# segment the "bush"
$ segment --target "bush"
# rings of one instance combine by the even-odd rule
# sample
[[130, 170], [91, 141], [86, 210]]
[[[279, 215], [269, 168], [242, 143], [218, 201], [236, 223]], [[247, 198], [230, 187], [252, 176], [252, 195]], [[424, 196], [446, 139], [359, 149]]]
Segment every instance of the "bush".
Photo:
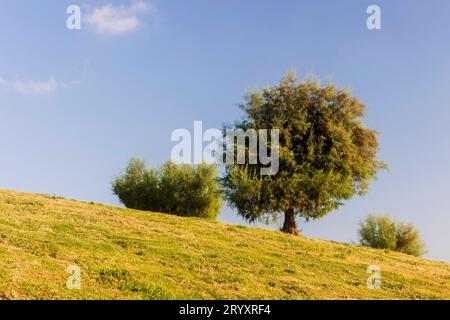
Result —
[[420, 256], [425, 253], [424, 244], [420, 238], [418, 230], [412, 225], [401, 222], [397, 223], [386, 215], [369, 215], [364, 222], [361, 223], [358, 231], [361, 245], [379, 249], [385, 249], [397, 251], [416, 256]]
[[383, 249], [395, 250], [396, 246], [396, 224], [388, 216], [384, 215], [377, 216], [375, 215], [369, 215], [366, 219], [363, 224], [362, 222], [359, 230], [360, 242], [362, 245], [374, 248]]
[[420, 237], [419, 231], [411, 224], [399, 223], [397, 226], [396, 251], [402, 252], [408, 254], [416, 256], [422, 256], [425, 252], [425, 246], [423, 242]]
[[221, 191], [217, 177], [217, 170], [215, 166], [203, 164], [197, 166], [191, 165], [179, 165], [169, 162], [166, 163], [158, 170], [147, 168], [144, 161], [139, 159], [131, 159], [124, 173], [112, 182], [113, 191], [127, 208], [168, 213], [183, 216], [198, 217], [214, 219], [216, 218], [222, 206], [221, 195]]

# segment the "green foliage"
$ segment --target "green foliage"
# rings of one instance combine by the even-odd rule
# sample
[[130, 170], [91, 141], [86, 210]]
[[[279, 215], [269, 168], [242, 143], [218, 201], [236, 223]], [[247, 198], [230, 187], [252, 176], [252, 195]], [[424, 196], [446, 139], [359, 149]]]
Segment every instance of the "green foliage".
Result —
[[[288, 73], [278, 86], [266, 88], [264, 90], [251, 92], [241, 107], [245, 114], [245, 118], [231, 126], [235, 129], [276, 129], [280, 129], [279, 170], [275, 175], [267, 176], [260, 175], [261, 164], [235, 164], [226, 166], [226, 175], [223, 180], [226, 198], [244, 218], [250, 221], [261, 220], [265, 217], [276, 215], [280, 212], [285, 212], [288, 224], [295, 223], [294, 215], [301, 216], [307, 220], [320, 218], [342, 205], [344, 201], [357, 194], [362, 195], [367, 191], [370, 180], [374, 179], [378, 170], [387, 167], [383, 162], [377, 160], [378, 144], [377, 133], [365, 127], [362, 121], [366, 107], [346, 90], [339, 89], [331, 83], [321, 86], [319, 82], [313, 79], [307, 79], [298, 84], [294, 73]], [[297, 228], [293, 225], [286, 226], [290, 233]]]
[[419, 231], [411, 224], [401, 222], [397, 224], [396, 251], [402, 252], [408, 254], [416, 256], [422, 256], [425, 252], [425, 243], [421, 240]]
[[363, 223], [361, 223], [359, 231], [360, 241], [361, 245], [379, 249], [383, 249], [396, 250], [396, 236], [397, 230], [395, 222], [391, 220], [388, 216], [384, 215], [369, 215]]
[[425, 253], [424, 244], [420, 238], [419, 232], [412, 224], [408, 224], [401, 222], [397, 223], [387, 216], [385, 215], [369, 215], [364, 222], [361, 223], [358, 231], [361, 244], [372, 248], [393, 250], [416, 256], [420, 256]]
[[217, 177], [217, 170], [215, 166], [201, 164], [197, 166], [189, 165], [177, 165], [168, 161], [161, 167], [159, 171], [151, 168], [146, 168], [144, 161], [137, 159], [131, 159], [128, 166], [123, 174], [114, 180], [113, 185], [113, 190], [120, 200], [126, 207], [135, 209], [169, 213], [181, 216], [186, 216], [208, 218], [215, 219], [217, 216], [222, 206], [220, 186]]

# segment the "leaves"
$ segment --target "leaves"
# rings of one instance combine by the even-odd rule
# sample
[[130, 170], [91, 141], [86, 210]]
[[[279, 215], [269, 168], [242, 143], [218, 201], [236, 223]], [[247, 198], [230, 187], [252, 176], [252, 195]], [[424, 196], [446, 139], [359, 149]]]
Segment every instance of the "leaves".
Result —
[[235, 164], [226, 166], [226, 175], [223, 180], [226, 198], [244, 218], [250, 221], [259, 220], [293, 208], [295, 213], [307, 219], [318, 219], [342, 205], [344, 201], [356, 195], [362, 195], [368, 190], [369, 182], [376, 177], [377, 171], [387, 166], [377, 159], [378, 147], [377, 133], [363, 125], [362, 120], [366, 107], [345, 89], [340, 89], [331, 83], [322, 86], [315, 78], [310, 77], [298, 84], [295, 75], [291, 72], [283, 78], [279, 85], [250, 93], [241, 107], [246, 116], [234, 125], [234, 129], [280, 129], [280, 165], [278, 173], [272, 176], [259, 176], [261, 164]]
[[217, 170], [215, 166], [201, 164], [197, 166], [189, 165], [179, 165], [169, 162], [165, 163], [159, 170], [151, 169], [146, 169], [144, 161], [137, 159], [132, 159], [129, 164], [123, 175], [115, 179], [113, 183], [113, 191], [119, 198], [124, 205], [129, 208], [169, 213], [184, 216], [191, 216], [215, 219], [222, 207], [222, 192], [217, 177]]
[[416, 256], [422, 256], [425, 252], [425, 246], [421, 239], [418, 230], [413, 225], [402, 222], [396, 222], [386, 215], [369, 215], [364, 222], [361, 223], [358, 231], [361, 244], [372, 248], [393, 250]]

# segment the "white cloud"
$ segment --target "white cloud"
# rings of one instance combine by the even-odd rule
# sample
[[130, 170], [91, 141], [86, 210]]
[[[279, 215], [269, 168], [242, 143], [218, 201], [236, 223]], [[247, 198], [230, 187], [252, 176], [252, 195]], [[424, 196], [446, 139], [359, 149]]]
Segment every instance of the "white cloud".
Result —
[[140, 15], [153, 11], [153, 6], [142, 0], [135, 0], [128, 6], [120, 6], [116, 7], [111, 4], [108, 4], [102, 7], [90, 10], [89, 14], [85, 17], [84, 21], [99, 34], [106, 35], [119, 35], [131, 32], [137, 29], [137, 27], [141, 24]]
[[13, 88], [17, 92], [23, 94], [35, 94], [44, 95], [52, 93], [57, 90], [60, 85], [52, 76], [49, 80], [45, 81], [21, 80], [13, 80], [11, 81], [0, 78], [0, 86]]

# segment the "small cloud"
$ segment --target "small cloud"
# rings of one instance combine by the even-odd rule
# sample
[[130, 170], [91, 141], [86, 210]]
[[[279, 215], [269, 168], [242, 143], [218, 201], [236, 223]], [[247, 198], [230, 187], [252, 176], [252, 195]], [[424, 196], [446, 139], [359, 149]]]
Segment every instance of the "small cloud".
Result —
[[17, 81], [13, 83], [13, 85], [16, 91], [20, 93], [31, 94], [48, 94], [53, 92], [57, 89], [59, 84], [58, 83], [54, 78], [51, 78], [47, 81]]
[[52, 93], [57, 90], [60, 85], [52, 76], [48, 81], [19, 80], [15, 80], [11, 81], [0, 78], [0, 86], [13, 88], [17, 92], [23, 94], [33, 94], [44, 95]]
[[136, 30], [141, 23], [139, 16], [151, 12], [154, 8], [149, 4], [142, 0], [137, 0], [132, 2], [130, 6], [113, 6], [112, 4], [108, 4], [102, 7], [92, 9], [85, 18], [85, 22], [99, 34], [106, 35], [122, 35]]

